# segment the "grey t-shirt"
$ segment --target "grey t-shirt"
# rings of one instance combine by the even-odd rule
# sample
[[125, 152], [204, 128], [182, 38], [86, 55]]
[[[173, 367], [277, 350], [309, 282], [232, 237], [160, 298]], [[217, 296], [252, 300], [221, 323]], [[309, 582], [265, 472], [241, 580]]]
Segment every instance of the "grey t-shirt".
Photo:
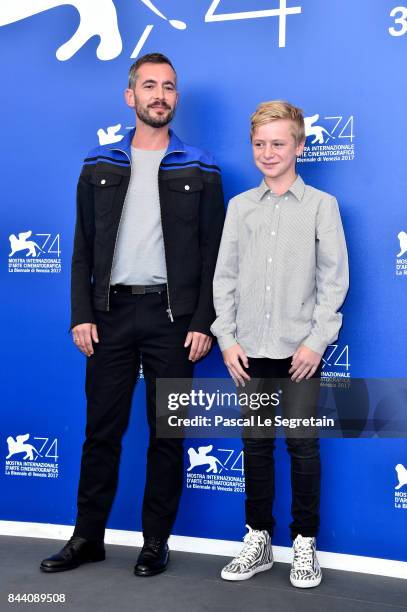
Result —
[[148, 285], [166, 283], [167, 278], [164, 247], [159, 201], [158, 178], [159, 167], [166, 150], [144, 150], [131, 147], [132, 163], [131, 176], [119, 229], [112, 270], [111, 284]]

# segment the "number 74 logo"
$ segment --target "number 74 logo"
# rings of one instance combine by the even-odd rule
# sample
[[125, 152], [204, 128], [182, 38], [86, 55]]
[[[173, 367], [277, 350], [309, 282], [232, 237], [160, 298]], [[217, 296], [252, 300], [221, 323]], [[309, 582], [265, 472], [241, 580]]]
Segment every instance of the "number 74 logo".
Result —
[[50, 234], [39, 234], [35, 235], [43, 237], [43, 241], [41, 245], [41, 250], [50, 254], [56, 254], [58, 258], [61, 254], [60, 245], [60, 233], [53, 236]]
[[326, 366], [333, 367], [331, 366], [336, 366], [345, 367], [348, 371], [350, 367], [349, 358], [349, 345], [345, 345], [341, 351], [338, 347], [338, 345], [329, 345], [326, 353], [322, 360], [323, 364], [322, 369]]

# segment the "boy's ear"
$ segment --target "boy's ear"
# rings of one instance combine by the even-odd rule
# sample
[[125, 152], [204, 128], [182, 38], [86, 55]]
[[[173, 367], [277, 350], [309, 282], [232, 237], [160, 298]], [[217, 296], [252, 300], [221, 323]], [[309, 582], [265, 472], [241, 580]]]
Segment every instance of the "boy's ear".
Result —
[[297, 145], [296, 152], [297, 157], [300, 157], [302, 154], [304, 149], [305, 143], [305, 139], [304, 139]]

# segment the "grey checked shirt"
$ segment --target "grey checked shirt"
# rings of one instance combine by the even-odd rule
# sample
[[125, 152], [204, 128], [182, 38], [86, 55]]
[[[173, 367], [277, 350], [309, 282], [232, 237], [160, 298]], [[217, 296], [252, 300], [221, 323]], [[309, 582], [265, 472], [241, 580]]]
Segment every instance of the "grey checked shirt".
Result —
[[288, 191], [282, 197], [273, 194], [264, 181], [256, 188], [242, 193], [230, 200], [221, 242], [213, 284], [214, 302], [217, 317], [210, 330], [217, 337], [222, 351], [238, 342], [249, 357], [288, 358], [302, 344], [322, 355], [328, 345], [336, 340], [342, 323], [342, 316], [338, 311], [344, 301], [348, 288], [348, 264], [346, 244], [337, 201], [333, 196], [309, 186], [298, 176]]

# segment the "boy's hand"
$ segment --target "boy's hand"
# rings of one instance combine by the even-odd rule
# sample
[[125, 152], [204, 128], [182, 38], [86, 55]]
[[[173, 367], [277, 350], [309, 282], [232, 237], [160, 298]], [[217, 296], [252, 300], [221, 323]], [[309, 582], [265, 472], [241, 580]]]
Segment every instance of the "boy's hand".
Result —
[[289, 374], [292, 374], [291, 380], [295, 382], [299, 382], [305, 378], [310, 379], [315, 372], [323, 356], [303, 345], [301, 345], [294, 354], [292, 358], [292, 366], [289, 371]]
[[249, 366], [248, 359], [244, 351], [239, 344], [236, 344], [222, 352], [224, 362], [233, 380], [238, 387], [240, 383], [244, 388], [245, 384], [245, 380], [250, 381], [250, 376], [242, 369], [241, 361], [247, 369]]

